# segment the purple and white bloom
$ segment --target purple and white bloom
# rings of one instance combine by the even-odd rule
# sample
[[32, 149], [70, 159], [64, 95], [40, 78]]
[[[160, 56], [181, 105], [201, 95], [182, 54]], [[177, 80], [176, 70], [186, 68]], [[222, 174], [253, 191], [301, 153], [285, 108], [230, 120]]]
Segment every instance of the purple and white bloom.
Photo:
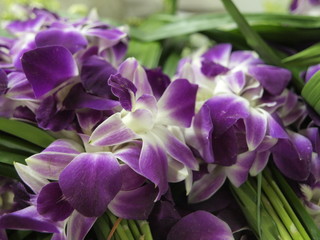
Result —
[[313, 218], [317, 226], [320, 227], [320, 183], [317, 183], [310, 186], [303, 184], [300, 185], [300, 189], [303, 195], [303, 202], [307, 210]]
[[234, 239], [230, 228], [225, 222], [216, 217], [210, 213], [205, 211], [196, 211], [180, 219], [171, 229], [167, 236], [167, 240], [186, 240], [184, 239], [192, 240], [205, 239], [226, 240], [232, 240]]
[[[34, 155], [26, 159], [29, 168], [43, 178], [58, 181], [62, 193], [73, 208], [83, 215], [90, 217], [96, 217], [101, 215], [109, 208], [116, 215], [120, 217], [139, 219], [145, 219], [151, 210], [156, 192], [152, 185], [147, 183], [145, 178], [139, 175], [129, 167], [136, 168], [141, 149], [140, 143], [134, 143], [111, 148], [107, 147], [95, 147], [88, 144], [89, 136], [83, 135], [81, 137], [85, 148], [80, 144], [72, 140], [64, 139], [58, 139], [48, 146], [43, 152]], [[119, 160], [122, 162], [120, 165]]]
[[0, 116], [14, 117], [33, 122], [37, 122], [38, 126], [47, 130], [57, 131], [67, 129], [83, 133], [90, 134], [97, 123], [102, 121], [113, 112], [108, 112], [119, 104], [115, 99], [107, 82], [110, 75], [116, 73], [116, 68], [126, 53], [127, 45], [127, 35], [122, 28], [113, 27], [90, 17], [74, 22], [62, 18], [50, 12], [32, 9], [30, 13], [34, 18], [10, 23], [7, 28], [18, 37], [12, 40], [1, 38], [0, 64], [1, 70], [0, 90], [1, 98], [9, 98], [8, 109], [1, 109]]
[[[114, 114], [107, 119], [95, 129], [90, 138], [90, 144], [97, 146], [111, 146], [119, 144], [131, 142], [137, 139], [142, 141], [142, 147], [137, 166], [136, 171], [150, 180], [158, 187], [159, 191], [158, 198], [168, 190], [168, 164], [172, 163], [179, 162], [178, 166], [177, 175], [181, 164], [189, 169], [198, 170], [198, 164], [191, 151], [185, 143], [183, 139], [179, 139], [169, 128], [174, 127], [186, 128], [190, 126], [194, 112], [195, 98], [197, 90], [197, 86], [189, 83], [186, 79], [180, 79], [176, 80], [169, 85], [158, 100], [153, 94], [151, 87], [144, 69], [138, 63], [135, 59], [129, 58], [119, 66], [118, 73], [110, 76], [109, 84], [114, 95], [118, 97], [123, 109], [122, 111]], [[168, 162], [168, 158], [173, 159]]]
[[293, 0], [290, 5], [290, 9], [291, 13], [301, 15], [319, 16], [320, 12], [320, 1], [318, 0]]
[[[227, 177], [235, 186], [239, 186], [246, 180], [249, 173], [254, 176], [263, 170], [272, 153], [277, 166], [284, 171], [285, 175], [296, 180], [302, 180], [307, 178], [310, 172], [311, 144], [309, 140], [302, 136], [287, 131], [285, 127], [305, 117], [306, 113], [305, 108], [300, 106], [297, 96], [285, 89], [291, 77], [289, 70], [277, 67], [265, 65], [253, 51], [239, 51], [231, 52], [231, 44], [219, 44], [201, 55], [181, 61], [178, 70], [177, 77], [184, 77], [199, 87], [196, 102], [196, 113], [191, 128], [186, 130], [187, 143], [195, 149], [207, 164], [207, 173], [195, 182], [190, 193], [189, 201], [198, 202], [209, 198], [221, 187]], [[290, 158], [292, 163], [290, 168], [286, 167]], [[299, 143], [306, 147], [305, 151], [299, 147]], [[284, 147], [293, 151], [283, 151]], [[284, 123], [278, 116], [284, 117]]]

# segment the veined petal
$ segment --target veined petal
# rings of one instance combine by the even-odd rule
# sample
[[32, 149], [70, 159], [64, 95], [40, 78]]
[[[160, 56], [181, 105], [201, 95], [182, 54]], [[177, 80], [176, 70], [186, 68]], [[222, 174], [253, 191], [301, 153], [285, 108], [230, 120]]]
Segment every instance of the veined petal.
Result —
[[0, 95], [4, 94], [7, 89], [8, 81], [7, 75], [6, 74], [1, 68], [0, 70]]
[[42, 188], [37, 198], [37, 210], [41, 215], [50, 219], [53, 221], [61, 221], [65, 219], [70, 216], [70, 215], [73, 211], [74, 210], [70, 205], [64, 198], [58, 183], [56, 182], [51, 182]]
[[215, 46], [202, 55], [203, 58], [209, 60], [214, 61], [212, 62], [218, 63], [224, 66], [228, 66], [230, 54], [231, 54], [232, 46], [231, 44], [219, 44]]
[[39, 193], [43, 187], [49, 183], [49, 182], [47, 179], [43, 178], [34, 171], [29, 167], [25, 165], [18, 163], [17, 164], [15, 161], [14, 166], [19, 176], [23, 181], [23, 182], [31, 188], [35, 193]]
[[310, 141], [305, 137], [297, 133], [291, 132], [290, 135], [290, 139], [279, 139], [277, 144], [272, 148], [273, 158], [274, 162], [283, 174], [288, 177], [297, 181], [301, 181], [306, 180], [310, 173], [312, 149], [312, 145]]
[[83, 240], [89, 231], [91, 229], [97, 218], [95, 217], [86, 217], [82, 215], [78, 212], [74, 211], [70, 217], [68, 221], [67, 228], [67, 240], [75, 240], [75, 239], [79, 240]]
[[167, 75], [162, 72], [161, 68], [157, 68], [153, 69], [145, 69], [149, 83], [152, 89], [153, 94], [157, 100], [158, 99], [162, 96], [163, 93], [170, 83], [171, 82], [170, 79]]
[[78, 31], [71, 29], [48, 29], [38, 33], [35, 38], [35, 40], [37, 47], [56, 46], [62, 46], [69, 50], [72, 54], [73, 54], [82, 49], [85, 48], [88, 43], [85, 37]]
[[192, 146], [199, 151], [200, 154], [207, 163], [211, 163], [214, 162], [214, 158], [212, 146], [213, 123], [212, 122], [211, 115], [209, 107], [205, 104], [201, 107], [200, 111], [195, 115], [195, 117], [193, 123], [193, 131], [191, 131], [189, 135], [189, 132], [187, 128], [187, 143]]
[[256, 149], [261, 143], [265, 137], [267, 129], [267, 117], [264, 113], [253, 108], [250, 108], [250, 113], [248, 117], [244, 119], [244, 121], [246, 129], [246, 138], [249, 151], [252, 151]]
[[127, 142], [133, 139], [138, 137], [135, 133], [122, 122], [120, 113], [115, 113], [117, 114], [114, 114], [98, 126], [93, 132], [90, 138], [90, 139], [89, 143], [94, 145], [101, 146], [115, 145]]
[[170, 84], [161, 97], [158, 102], [158, 122], [163, 124], [180, 126], [183, 127], [190, 127], [192, 118], [194, 114], [195, 102], [197, 90], [197, 85], [192, 84], [187, 81], [189, 80], [183, 79], [177, 79]]
[[132, 58], [128, 58], [119, 66], [118, 71], [121, 75], [122, 76], [127, 79], [133, 82], [134, 74], [139, 64], [137, 60], [135, 58], [131, 57]]
[[137, 98], [138, 98], [144, 94], [152, 95], [153, 93], [149, 82], [145, 71], [142, 67], [143, 66], [138, 65], [136, 71], [134, 72], [133, 81], [134, 84], [137, 88]]
[[279, 95], [285, 88], [289, 82], [291, 78], [291, 73], [289, 70], [282, 68], [273, 66], [265, 65], [256, 65], [254, 66], [250, 66], [248, 70], [248, 73], [260, 82], [265, 89], [270, 93], [274, 95]]
[[167, 158], [165, 150], [157, 140], [156, 137], [149, 134], [149, 135], [143, 137], [143, 141], [141, 153], [139, 161], [139, 165], [141, 174], [150, 180], [159, 188], [159, 192], [157, 198], [158, 201], [162, 195], [168, 190], [167, 173], [168, 171]]
[[141, 187], [128, 191], [120, 191], [116, 196], [110, 203], [108, 207], [112, 213], [119, 217], [127, 219], [136, 219], [143, 220], [147, 219], [154, 205], [154, 201], [157, 195], [157, 191], [152, 184], [149, 183]]
[[164, 127], [159, 127], [155, 129], [153, 129], [153, 131], [158, 138], [161, 139], [167, 153], [172, 157], [186, 166], [194, 170], [198, 170], [199, 167], [197, 162], [192, 152], [188, 146], [177, 138]]
[[63, 171], [60, 175], [59, 184], [63, 193], [71, 206], [85, 216], [94, 217], [102, 215], [106, 210], [109, 203], [121, 189], [122, 181], [122, 177], [120, 167], [115, 157], [110, 153], [82, 153], [73, 160]]
[[31, 230], [39, 232], [58, 233], [59, 233], [59, 230], [58, 225], [42, 217], [37, 211], [36, 207], [34, 206], [30, 206], [21, 210], [3, 215], [0, 218], [0, 228], [8, 229], [25, 230]]
[[205, 103], [210, 110], [214, 128], [214, 133], [217, 137], [222, 134], [234, 124], [239, 119], [247, 118], [249, 115], [249, 102], [235, 95], [219, 95], [210, 99]]
[[137, 91], [137, 89], [135, 85], [129, 80], [123, 77], [119, 74], [115, 74], [117, 75], [111, 75], [108, 81], [109, 86], [110, 85], [112, 93], [119, 98], [121, 105], [125, 110], [130, 111], [131, 111], [135, 100], [135, 95]]
[[[130, 167], [126, 164], [122, 164], [120, 165], [123, 179], [123, 185], [122, 183], [121, 191], [128, 191], [141, 187], [146, 180], [144, 177], [138, 174]], [[138, 159], [137, 160], [138, 162]]]
[[202, 239], [213, 240], [234, 240], [232, 232], [230, 228], [227, 223], [216, 217], [212, 214], [208, 212], [204, 211], [196, 211], [184, 217], [177, 222], [171, 229], [167, 236], [167, 240], [197, 240]]
[[135, 141], [114, 151], [114, 156], [120, 160], [125, 163], [138, 173], [140, 173], [139, 162], [139, 160], [141, 152], [142, 145], [140, 141]]
[[59, 139], [50, 144], [44, 151], [38, 154], [33, 155], [25, 160], [29, 167], [42, 177], [55, 180], [58, 180], [60, 174], [67, 165], [79, 154], [84, 151], [81, 145], [76, 142], [72, 140], [64, 139]]
[[255, 176], [259, 174], [266, 166], [268, 162], [271, 152], [269, 151], [265, 151], [263, 152], [259, 152], [257, 153], [253, 163], [250, 169], [250, 174], [251, 176]]
[[212, 171], [208, 174], [205, 175], [200, 179], [194, 182], [194, 183], [189, 194], [188, 202], [191, 203], [195, 203], [203, 201], [209, 198], [219, 190], [224, 183], [226, 179], [226, 174], [223, 169], [223, 167], [220, 167], [216, 165]]
[[111, 75], [116, 73], [116, 69], [108, 62], [104, 59], [95, 55], [87, 58], [83, 61], [81, 69], [81, 80], [86, 91], [94, 95], [106, 97], [111, 97], [111, 91], [110, 86], [108, 86], [108, 80]]
[[106, 98], [107, 97], [100, 97], [87, 93], [80, 82], [72, 87], [66, 98], [64, 99], [63, 104], [64, 105], [66, 109], [70, 109], [72, 110], [76, 109], [87, 108], [97, 110], [111, 110], [115, 107], [120, 105], [118, 101]]
[[61, 46], [51, 46], [47, 47], [43, 47], [35, 49], [25, 53], [21, 59], [24, 71], [26, 75], [34, 90], [35, 97], [40, 97], [73, 77], [78, 76], [78, 70], [77, 65], [71, 53], [65, 48]]
[[225, 168], [226, 173], [228, 178], [231, 182], [231, 183], [237, 187], [239, 187], [246, 181], [251, 167], [256, 155], [255, 152], [244, 152], [246, 153], [239, 154], [237, 158], [237, 162], [233, 165]]
[[170, 157], [168, 157], [168, 182], [175, 183], [175, 182], [179, 182], [184, 180], [188, 177], [189, 173], [188, 168], [183, 164], [177, 161]]

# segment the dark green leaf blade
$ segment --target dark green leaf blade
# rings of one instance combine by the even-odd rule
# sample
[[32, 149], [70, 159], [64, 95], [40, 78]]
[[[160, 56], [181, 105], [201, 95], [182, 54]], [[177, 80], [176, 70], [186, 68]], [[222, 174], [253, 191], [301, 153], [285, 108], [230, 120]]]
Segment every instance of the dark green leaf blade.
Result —
[[5, 118], [0, 118], [0, 130], [4, 132], [8, 133], [25, 140], [36, 145], [44, 148], [46, 147], [55, 140], [53, 137], [46, 132], [36, 127], [26, 123], [20, 121], [7, 119]]

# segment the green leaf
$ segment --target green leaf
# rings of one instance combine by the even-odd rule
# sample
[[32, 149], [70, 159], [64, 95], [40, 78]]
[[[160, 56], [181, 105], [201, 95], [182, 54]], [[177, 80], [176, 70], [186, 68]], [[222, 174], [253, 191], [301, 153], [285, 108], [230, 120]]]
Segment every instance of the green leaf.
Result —
[[307, 103], [315, 109], [318, 102], [319, 102], [320, 98], [320, 71], [316, 72], [311, 78], [305, 85], [303, 89], [301, 94]]
[[250, 26], [249, 24], [243, 16], [236, 7], [231, 0], [222, 0], [226, 10], [227, 10], [237, 24], [248, 44], [250, 46], [264, 59], [267, 63], [277, 65], [279, 66], [281, 63], [280, 58], [276, 54], [266, 43]]
[[282, 62], [288, 64], [298, 66], [307, 66], [315, 64], [318, 64], [320, 61], [320, 43], [316, 43], [318, 44], [315, 44], [310, 47], [303, 50], [282, 60]]
[[19, 179], [19, 176], [16, 171], [14, 167], [12, 166], [14, 165], [11, 165], [3, 163], [0, 162], [0, 176], [3, 176], [16, 179]]
[[0, 149], [0, 163], [3, 163], [13, 165], [14, 162], [18, 162], [24, 164], [25, 164], [25, 162], [26, 156], [24, 155], [13, 152], [5, 151], [7, 150]]
[[36, 145], [44, 148], [46, 147], [55, 140], [53, 137], [46, 132], [36, 127], [26, 123], [20, 121], [7, 119], [5, 118], [0, 118], [0, 130], [4, 132], [8, 133], [25, 140]]
[[29, 154], [35, 154], [40, 152], [44, 149], [40, 147], [29, 142], [22, 140], [21, 138], [15, 137], [14, 136], [0, 131], [0, 146], [13, 150], [16, 150], [25, 152]]
[[273, 165], [271, 169], [272, 170], [273, 176], [285, 197], [288, 201], [304, 227], [304, 228], [308, 233], [311, 239], [320, 239], [320, 231], [313, 220], [309, 213], [308, 213], [300, 200], [282, 175]]
[[148, 68], [154, 68], [158, 66], [159, 61], [161, 53], [161, 47], [160, 43], [156, 42], [149, 42], [147, 43], [135, 40], [131, 40], [129, 43], [129, 47], [127, 55], [127, 57], [134, 57], [144, 66]]
[[258, 235], [260, 239], [261, 237], [261, 206], [261, 194], [262, 178], [261, 174], [260, 172], [257, 176], [257, 211], [256, 209], [257, 213], [257, 219]]

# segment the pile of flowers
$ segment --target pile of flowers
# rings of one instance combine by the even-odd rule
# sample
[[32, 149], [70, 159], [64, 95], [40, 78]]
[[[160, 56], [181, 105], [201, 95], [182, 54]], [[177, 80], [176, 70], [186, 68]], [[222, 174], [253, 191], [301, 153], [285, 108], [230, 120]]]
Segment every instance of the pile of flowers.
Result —
[[[46, 131], [53, 138], [49, 145], [27, 157], [23, 163], [13, 162], [21, 182], [6, 178], [0, 179], [1, 206], [0, 217], [0, 239], [11, 239], [15, 232], [5, 229], [28, 230], [52, 234], [47, 239], [57, 240], [70, 239], [141, 239], [206, 239], [227, 240], [253, 237], [252, 231], [241, 231], [250, 225], [250, 219], [240, 211], [241, 196], [235, 197], [237, 190], [257, 176], [261, 177], [268, 165], [273, 165], [289, 180], [319, 227], [320, 212], [319, 200], [320, 164], [319, 160], [319, 133], [317, 116], [289, 86], [292, 76], [290, 71], [282, 67], [267, 65], [253, 50], [236, 50], [228, 43], [217, 44], [208, 49], [200, 49], [180, 60], [174, 76], [170, 77], [159, 68], [153, 69], [144, 68], [135, 57], [126, 58], [129, 40], [126, 28], [112, 26], [98, 20], [93, 14], [84, 19], [73, 21], [61, 17], [44, 9], [29, 9], [30, 19], [10, 22], [5, 28], [15, 37], [0, 37], [0, 117], [7, 119], [13, 119], [28, 123]], [[275, 234], [290, 239], [305, 239], [307, 232], [296, 223], [284, 232], [279, 226], [274, 227]], [[304, 73], [306, 82], [316, 73], [320, 66], [312, 66]], [[263, 194], [262, 200], [268, 212], [272, 216], [268, 202]], [[6, 132], [4, 125], [0, 130]]]

